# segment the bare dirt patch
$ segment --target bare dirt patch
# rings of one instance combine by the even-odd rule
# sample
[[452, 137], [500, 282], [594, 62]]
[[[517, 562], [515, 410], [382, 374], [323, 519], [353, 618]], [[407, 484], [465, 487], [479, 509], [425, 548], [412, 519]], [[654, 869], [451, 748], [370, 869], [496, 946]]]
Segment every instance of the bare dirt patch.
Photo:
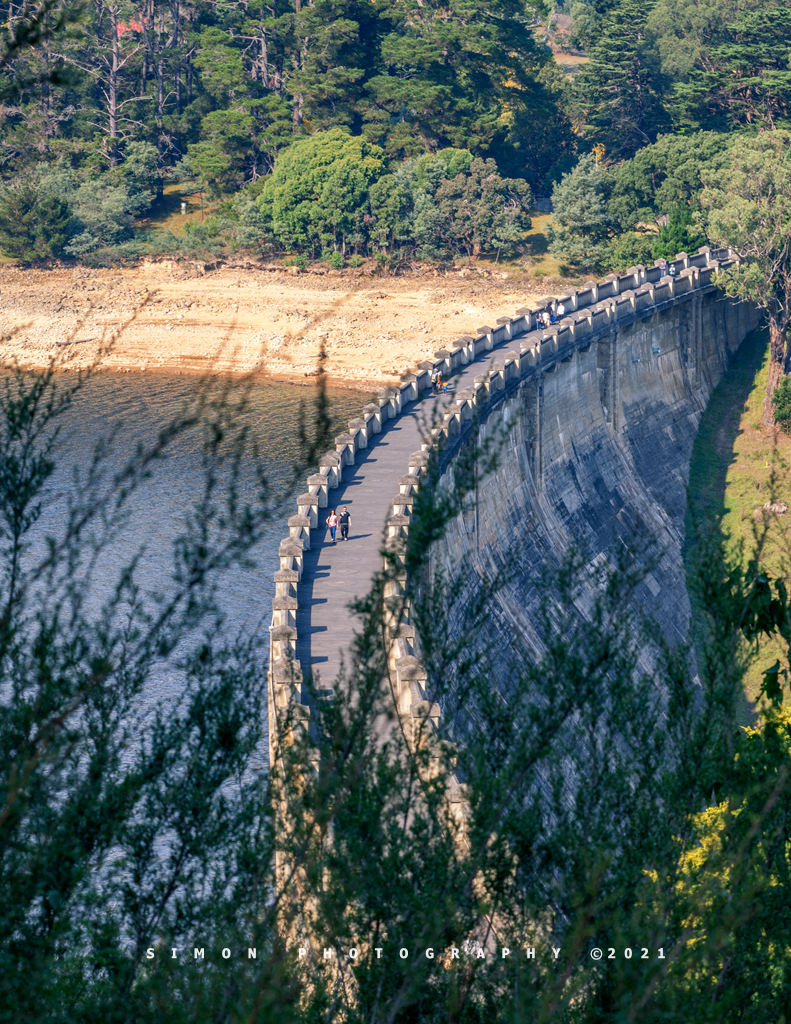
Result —
[[554, 293], [551, 282], [532, 283], [526, 274], [497, 268], [374, 278], [359, 270], [319, 274], [261, 268], [223, 267], [207, 271], [202, 265], [160, 261], [130, 269], [92, 270], [85, 268], [28, 269], [0, 267], [0, 358], [31, 367], [45, 367], [54, 358], [72, 369], [92, 364], [101, 348], [114, 340], [102, 363], [114, 370], [160, 369], [175, 372], [261, 372], [279, 379], [299, 380], [314, 373], [320, 342], [326, 342], [328, 375], [333, 381], [362, 384], [394, 382], [404, 370], [427, 358], [449, 342]]

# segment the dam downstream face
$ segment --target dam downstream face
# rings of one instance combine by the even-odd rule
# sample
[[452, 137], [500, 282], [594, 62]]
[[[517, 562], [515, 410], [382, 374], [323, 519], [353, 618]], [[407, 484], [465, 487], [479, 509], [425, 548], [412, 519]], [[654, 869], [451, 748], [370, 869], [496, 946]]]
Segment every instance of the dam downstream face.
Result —
[[[687, 638], [690, 612], [682, 555], [689, 461], [700, 417], [732, 353], [755, 322], [755, 313], [712, 292], [689, 304], [679, 304], [595, 341], [520, 384], [478, 428], [478, 442], [491, 442], [498, 454], [496, 469], [475, 483], [475, 515], [456, 515], [432, 549], [428, 573], [454, 579], [462, 598], [448, 609], [448, 630], [456, 638], [464, 633], [466, 609], [499, 578], [508, 581], [486, 600], [485, 626], [469, 642], [499, 655], [484, 655], [494, 688], [506, 696], [521, 640], [529, 655], [539, 658], [547, 639], [542, 633], [546, 610], [563, 601], [549, 581], [573, 551], [583, 562], [576, 608], [585, 617], [598, 596], [602, 569], [624, 553], [642, 569], [641, 579], [629, 596], [630, 609], [653, 619], [673, 648]], [[444, 716], [463, 700], [451, 690], [439, 699]], [[442, 481], [449, 487], [455, 470], [451, 460]], [[651, 655], [648, 651], [640, 667], [651, 673]]]

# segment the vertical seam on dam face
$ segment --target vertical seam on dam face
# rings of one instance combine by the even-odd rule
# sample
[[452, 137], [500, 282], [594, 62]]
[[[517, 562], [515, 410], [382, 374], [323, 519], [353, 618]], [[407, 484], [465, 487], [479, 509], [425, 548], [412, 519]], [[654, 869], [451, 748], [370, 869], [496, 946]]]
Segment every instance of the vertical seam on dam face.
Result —
[[[623, 275], [613, 275], [562, 299], [570, 314], [547, 330], [536, 329], [538, 310], [526, 309], [440, 351], [363, 409], [307, 479], [308, 490], [297, 498], [297, 514], [288, 519], [289, 536], [280, 543], [270, 639], [269, 692], [270, 758], [277, 739], [279, 715], [288, 708], [305, 728], [311, 719], [302, 688], [303, 674], [317, 674], [329, 687], [351, 645], [354, 623], [347, 602], [364, 595], [381, 565], [382, 530], [385, 524], [390, 543], [405, 544], [414, 500], [433, 445], [442, 450], [441, 472], [447, 472], [460, 448], [491, 415], [500, 414], [516, 454], [505, 475], [495, 472], [476, 503], [474, 555], [481, 547], [481, 530], [491, 539], [502, 524], [517, 530], [527, 511], [538, 514], [542, 536], [578, 536], [593, 550], [605, 546], [606, 529], [674, 531], [683, 508], [690, 440], [709, 395], [737, 344], [758, 319], [755, 309], [718, 296], [713, 274], [734, 262], [730, 251], [703, 249], [693, 257], [682, 254], [671, 262], [676, 275], [662, 277], [659, 267], [638, 267]], [[400, 711], [426, 701], [422, 666], [408, 620], [392, 639], [390, 666]], [[350, 539], [327, 544], [325, 521], [330, 509], [346, 505], [351, 513]], [[433, 371], [455, 378], [456, 391], [448, 398], [431, 394]], [[443, 402], [439, 423], [423, 438], [417, 412], [429, 413], [433, 402]], [[449, 539], [459, 557], [464, 550], [465, 516], [459, 516]], [[646, 585], [657, 593], [669, 583], [661, 574]], [[585, 521], [585, 512], [598, 502], [599, 522]], [[645, 495], [623, 497], [638, 479]], [[655, 478], [654, 468], [667, 468], [667, 480]], [[666, 629], [673, 635], [680, 627], [671, 616]], [[498, 558], [497, 543], [485, 555]]]

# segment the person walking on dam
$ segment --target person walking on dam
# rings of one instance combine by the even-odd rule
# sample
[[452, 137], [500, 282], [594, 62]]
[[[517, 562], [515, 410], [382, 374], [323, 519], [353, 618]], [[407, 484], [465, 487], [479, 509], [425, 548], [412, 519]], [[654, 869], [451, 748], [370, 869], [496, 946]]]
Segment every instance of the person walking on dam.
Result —
[[338, 522], [338, 518], [334, 509], [332, 509], [326, 520], [326, 523], [329, 529], [331, 540], [334, 545], [336, 542], [336, 531]]
[[351, 523], [351, 517], [347, 506], [344, 506], [343, 510], [340, 515], [339, 520], [342, 540], [349, 540], [349, 530]]

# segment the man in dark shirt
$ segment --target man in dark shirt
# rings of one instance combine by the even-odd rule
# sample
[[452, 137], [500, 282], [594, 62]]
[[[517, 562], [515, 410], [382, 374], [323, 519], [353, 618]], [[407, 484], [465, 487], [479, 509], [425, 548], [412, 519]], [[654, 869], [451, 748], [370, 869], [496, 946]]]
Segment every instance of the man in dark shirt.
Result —
[[348, 540], [349, 529], [351, 524], [351, 517], [347, 506], [344, 507], [339, 517], [340, 528], [342, 540]]

